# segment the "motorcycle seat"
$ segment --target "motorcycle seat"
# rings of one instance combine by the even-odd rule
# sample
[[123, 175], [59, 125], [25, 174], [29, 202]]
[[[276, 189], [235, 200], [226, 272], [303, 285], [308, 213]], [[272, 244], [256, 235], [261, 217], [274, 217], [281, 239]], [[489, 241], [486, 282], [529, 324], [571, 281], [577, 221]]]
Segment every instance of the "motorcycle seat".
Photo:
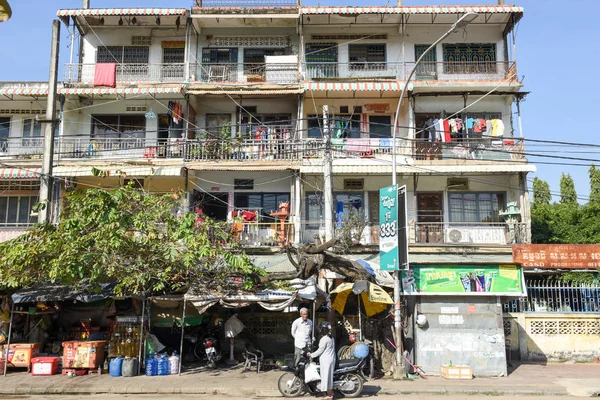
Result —
[[356, 366], [363, 360], [360, 359], [345, 359], [341, 360], [338, 360], [336, 365], [336, 369], [341, 369]]

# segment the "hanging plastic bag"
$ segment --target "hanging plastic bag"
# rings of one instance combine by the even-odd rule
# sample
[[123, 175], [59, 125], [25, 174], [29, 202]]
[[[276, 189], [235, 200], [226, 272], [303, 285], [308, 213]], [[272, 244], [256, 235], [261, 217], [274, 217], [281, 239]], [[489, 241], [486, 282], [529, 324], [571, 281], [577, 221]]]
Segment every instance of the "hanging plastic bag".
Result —
[[321, 379], [318, 365], [312, 362], [307, 364], [305, 368], [305, 382], [307, 383]]

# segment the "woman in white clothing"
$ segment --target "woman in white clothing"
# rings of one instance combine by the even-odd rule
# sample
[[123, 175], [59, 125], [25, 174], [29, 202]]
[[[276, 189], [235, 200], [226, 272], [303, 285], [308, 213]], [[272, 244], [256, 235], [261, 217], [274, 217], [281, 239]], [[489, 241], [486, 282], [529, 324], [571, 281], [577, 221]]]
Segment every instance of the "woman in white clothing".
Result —
[[321, 336], [318, 350], [313, 353], [309, 353], [310, 358], [315, 358], [319, 357], [320, 365], [321, 386], [320, 387], [321, 391], [326, 392], [328, 396], [322, 400], [333, 400], [333, 377], [336, 360], [334, 340], [331, 335], [331, 325], [325, 321], [319, 324], [319, 332]]

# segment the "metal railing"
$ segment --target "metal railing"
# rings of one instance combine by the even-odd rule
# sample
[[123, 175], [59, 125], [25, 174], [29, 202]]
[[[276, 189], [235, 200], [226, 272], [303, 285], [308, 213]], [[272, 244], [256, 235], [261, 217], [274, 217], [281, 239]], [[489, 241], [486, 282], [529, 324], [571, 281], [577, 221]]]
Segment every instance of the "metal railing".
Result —
[[[166, 148], [168, 143], [161, 143], [156, 139], [134, 138], [91, 138], [88, 136], [81, 136], [79, 137], [60, 137], [55, 140], [55, 153], [57, 159], [74, 158], [151, 158], [158, 157], [161, 153], [157, 147]], [[177, 141], [174, 145], [178, 145]]]
[[[506, 79], [517, 80], [516, 73], [516, 63], [513, 61], [468, 61], [464, 62], [421, 62], [417, 67], [414, 77], [415, 80], [440, 80], [444, 81], [471, 80], [502, 80]], [[415, 62], [405, 62], [405, 76], [408, 76], [415, 67]]]
[[33, 157], [40, 157], [43, 153], [43, 137], [30, 137], [18, 137], [0, 138], [0, 158], [5, 156], [24, 157], [22, 158]]
[[404, 63], [400, 62], [360, 62], [344, 63], [330, 62], [326, 63], [318, 62], [320, 63], [307, 62], [304, 66], [305, 80], [312, 80], [346, 79], [359, 78], [368, 78], [389, 79], [394, 80], [403, 79]]
[[230, 8], [232, 7], [237, 8], [260, 8], [267, 7], [271, 8], [288, 7], [298, 7], [300, 4], [299, 0], [195, 0], [192, 4], [192, 6], [207, 8], [219, 8], [223, 7]]
[[[116, 82], [182, 82], [187, 81], [185, 63], [158, 63], [154, 64], [144, 63], [119, 63], [116, 67]], [[64, 79], [64, 83], [79, 83], [92, 84], [94, 79], [96, 64], [65, 64]]]
[[289, 160], [298, 159], [301, 153], [301, 141], [286, 139], [230, 139], [226, 140], [210, 139], [198, 139], [184, 142], [184, 153], [183, 158], [186, 160]]
[[420, 244], [496, 244], [500, 245], [509, 244], [521, 244], [530, 242], [530, 224], [523, 222], [514, 223], [500, 222], [481, 223], [457, 222], [420, 222], [410, 221], [409, 226], [411, 233], [410, 237], [411, 243]]
[[574, 283], [551, 280], [526, 281], [527, 292], [527, 296], [504, 303], [504, 311], [509, 312], [580, 313], [600, 312], [600, 286], [597, 282], [591, 283]]
[[[369, 158], [382, 155], [392, 155], [392, 142], [391, 138], [358, 138], [338, 139], [334, 138], [332, 141], [332, 154], [334, 158]], [[325, 146], [322, 138], [304, 138], [302, 153], [304, 158], [322, 158]], [[403, 147], [402, 141], [398, 140], [396, 147], [396, 154], [409, 154], [408, 148]]]
[[264, 83], [287, 84], [294, 84], [299, 82], [300, 76], [297, 63], [200, 63], [191, 65], [191, 81], [203, 83], [217, 83], [221, 82], [236, 83]]
[[[258, 247], [268, 246], [273, 247], [280, 246], [280, 236], [281, 226], [279, 222], [272, 221], [274, 222], [250, 222], [236, 223], [232, 224], [232, 228], [231, 233], [233, 238], [241, 244], [245, 246]], [[289, 243], [294, 240], [294, 234], [295, 224], [290, 222], [284, 222], [284, 228], [286, 237]]]
[[426, 139], [416, 139], [407, 145], [412, 147], [412, 151], [413, 157], [417, 160], [434, 160], [457, 159], [492, 160], [525, 160], [523, 140], [518, 138], [511, 138], [498, 137], [494, 138], [455, 138], [448, 142], [432, 142]]

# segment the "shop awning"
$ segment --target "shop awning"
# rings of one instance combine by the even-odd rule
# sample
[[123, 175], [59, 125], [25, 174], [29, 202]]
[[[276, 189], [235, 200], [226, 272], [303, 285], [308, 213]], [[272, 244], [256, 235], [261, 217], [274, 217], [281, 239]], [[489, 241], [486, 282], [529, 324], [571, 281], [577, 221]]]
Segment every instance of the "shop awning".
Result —
[[196, 164], [190, 164], [186, 167], [190, 170], [199, 171], [274, 171], [297, 170], [299, 169], [299, 165], [295, 162], [286, 161], [276, 162], [272, 162], [250, 161], [244, 160], [244, 162], [237, 161], [235, 162], [199, 162]]
[[160, 176], [181, 176], [182, 167], [156, 167], [142, 166], [138, 167], [130, 166], [125, 167], [113, 166], [109, 167], [95, 166], [60, 166], [54, 168], [53, 173], [54, 176], [65, 177], [90, 177], [95, 176], [92, 170], [96, 168], [102, 171], [107, 171], [109, 177], [116, 176], [137, 177]]
[[182, 93], [182, 86], [162, 86], [160, 87], [147, 87], [125, 88], [62, 88], [58, 89], [58, 94], [73, 95], [129, 95], [152, 94], [161, 94]]
[[0, 179], [39, 179], [41, 175], [42, 168], [36, 167], [38, 168], [24, 167], [11, 167], [9, 168], [0, 168]]
[[[305, 90], [312, 91], [403, 91], [404, 83], [400, 81], [388, 81], [386, 82], [305, 82], [304, 85]], [[408, 89], [413, 91], [413, 86], [410, 82]]]
[[185, 294], [184, 299], [191, 302], [198, 311], [201, 314], [211, 307], [218, 304], [223, 307], [228, 308], [239, 308], [248, 306], [252, 304], [257, 304], [270, 311], [281, 311], [290, 306], [297, 297], [293, 292], [282, 290], [264, 290], [253, 292], [241, 290], [231, 293], [224, 293], [218, 292], [205, 288], [194, 286]]
[[118, 16], [122, 15], [137, 16], [142, 16], [146, 15], [151, 16], [185, 15], [188, 10], [184, 8], [108, 8], [104, 9], [62, 9], [57, 12], [57, 17], [74, 16], [109, 16], [113, 15]]
[[48, 96], [48, 88], [36, 88], [16, 87], [10, 88], [6, 87], [4, 88], [0, 88], [0, 95], [9, 96], [17, 95], [18, 96]]
[[188, 94], [193, 95], [259, 95], [266, 95], [264, 96], [273, 95], [299, 94], [304, 91], [301, 89], [288, 89], [266, 90], [232, 90], [224, 88], [221, 90], [200, 90], [192, 89], [188, 91]]
[[383, 6], [365, 7], [319, 7], [315, 6], [309, 7], [304, 7], [300, 9], [300, 14], [306, 15], [327, 14], [355, 15], [360, 14], [463, 14], [468, 12], [481, 13], [523, 13], [523, 7], [512, 6], [508, 5], [504, 6], [496, 6], [490, 5], [488, 6], [446, 6], [412, 7], [408, 6], [404, 7], [387, 7]]
[[17, 304], [22, 303], [29, 303], [63, 301], [77, 301], [87, 303], [98, 301], [114, 297], [114, 289], [117, 284], [110, 283], [96, 286], [86, 285], [78, 287], [72, 286], [50, 284], [44, 285], [38, 285], [20, 290], [12, 295], [12, 301]]

